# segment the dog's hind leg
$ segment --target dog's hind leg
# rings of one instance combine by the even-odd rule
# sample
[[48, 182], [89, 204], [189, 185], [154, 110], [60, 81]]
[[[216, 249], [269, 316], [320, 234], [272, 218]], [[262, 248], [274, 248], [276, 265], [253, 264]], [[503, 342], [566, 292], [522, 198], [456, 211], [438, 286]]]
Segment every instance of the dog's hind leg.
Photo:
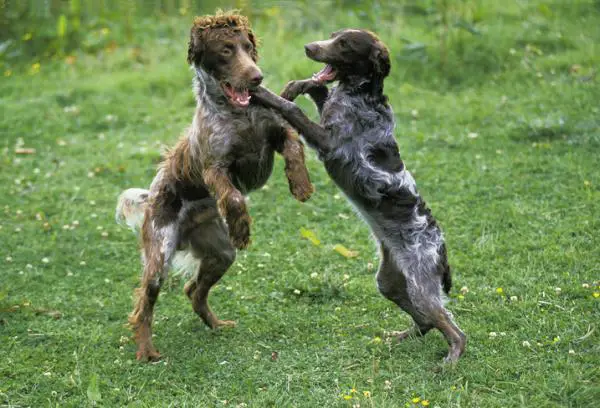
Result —
[[460, 329], [453, 320], [451, 313], [442, 306], [434, 310], [435, 327], [441, 331], [449, 344], [449, 352], [443, 361], [450, 363], [456, 362], [464, 352], [466, 345], [466, 336]]
[[383, 296], [395, 303], [412, 317], [415, 322], [414, 326], [406, 330], [387, 332], [388, 336], [394, 337], [398, 340], [403, 340], [412, 336], [424, 336], [434, 325], [424, 321], [415, 319], [416, 311], [409, 297], [406, 278], [392, 257], [391, 251], [383, 244], [381, 244], [381, 260], [376, 279], [378, 289]]
[[236, 252], [230, 241], [227, 228], [225, 224], [215, 211], [215, 216], [210, 220], [198, 225], [190, 235], [190, 243], [193, 254], [202, 260], [196, 278], [186, 283], [185, 288], [186, 295], [190, 298], [194, 310], [204, 322], [208, 326], [213, 329], [224, 327], [235, 327], [235, 321], [226, 321], [218, 319], [208, 304], [208, 298], [209, 292], [213, 285], [217, 283], [235, 260]]
[[436, 274], [419, 273], [409, 273], [407, 277], [399, 268], [390, 250], [382, 244], [382, 259], [380, 268], [377, 275], [378, 288], [385, 297], [393, 301], [411, 316], [415, 323], [413, 327], [404, 331], [390, 333], [400, 341], [411, 336], [422, 336], [433, 328], [439, 329], [446, 339], [449, 345], [449, 352], [445, 359], [446, 362], [455, 362], [464, 351], [466, 343], [466, 337], [454, 322], [451, 313], [444, 308], [441, 294], [442, 282]]
[[452, 314], [443, 306], [443, 302], [440, 295], [442, 289], [447, 295], [452, 285], [450, 273], [450, 267], [447, 260], [447, 252], [444, 244], [439, 252], [439, 257], [437, 265], [437, 272], [436, 277], [441, 277], [440, 287], [437, 286], [435, 278], [432, 282], [436, 286], [431, 290], [435, 292], [437, 301], [430, 304], [434, 306], [430, 312], [434, 322], [435, 327], [441, 331], [445, 337], [449, 345], [449, 352], [445, 359], [446, 362], [455, 362], [463, 354], [466, 344], [466, 335], [460, 329], [453, 320]]
[[171, 224], [161, 228], [154, 228], [152, 220], [146, 215], [142, 230], [144, 257], [144, 268], [140, 287], [135, 290], [135, 306], [129, 317], [129, 322], [134, 332], [134, 336], [138, 347], [136, 358], [142, 361], [154, 361], [159, 359], [160, 355], [153, 345], [152, 340], [152, 330], [153, 310], [161, 287], [167, 276], [169, 263], [177, 247], [175, 225]]

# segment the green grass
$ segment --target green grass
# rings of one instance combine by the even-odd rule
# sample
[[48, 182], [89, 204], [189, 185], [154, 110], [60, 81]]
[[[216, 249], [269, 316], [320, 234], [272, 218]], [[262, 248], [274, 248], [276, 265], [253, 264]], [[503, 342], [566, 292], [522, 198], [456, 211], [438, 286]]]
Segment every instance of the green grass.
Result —
[[[190, 17], [162, 17], [156, 27], [140, 21], [134, 48], [123, 41], [115, 50], [92, 55], [75, 52], [76, 63], [34, 59], [5, 67], [0, 82], [0, 263], [0, 406], [156, 406], [345, 407], [403, 407], [416, 397], [430, 401], [430, 407], [590, 407], [600, 402], [600, 298], [600, 219], [600, 114], [597, 72], [600, 62], [600, 9], [597, 2], [473, 2], [449, 2], [447, 13], [450, 20], [463, 16], [480, 34], [450, 26], [445, 46], [439, 40], [439, 12], [426, 8], [372, 9], [354, 14], [319, 3], [304, 9], [265, 8], [268, 19], [257, 12], [253, 24], [262, 41], [261, 62], [268, 86], [278, 91], [288, 79], [305, 77], [320, 68], [303, 57], [302, 44], [345, 26], [371, 27], [390, 46], [394, 66], [385, 86], [397, 118], [396, 136], [404, 159], [445, 232], [455, 285], [449, 305], [469, 340], [466, 354], [454, 368], [441, 363], [447, 346], [439, 333], [393, 345], [381, 340], [384, 331], [402, 329], [410, 323], [408, 316], [378, 294], [373, 280], [378, 256], [368, 230], [341, 196], [311, 152], [307, 163], [317, 190], [310, 202], [299, 204], [289, 195], [280, 157], [267, 187], [250, 195], [254, 240], [211, 294], [211, 304], [220, 317], [239, 321], [236, 329], [210, 332], [194, 314], [178, 280], [172, 279], [161, 293], [155, 315], [155, 344], [165, 357], [159, 364], [138, 364], [126, 322], [140, 270], [136, 239], [112, 221], [116, 197], [124, 188], [149, 186], [162, 146], [172, 144], [192, 118], [194, 103], [185, 57]], [[359, 252], [358, 258], [347, 259], [332, 250], [336, 243]], [[301, 227], [313, 231], [323, 243], [317, 247], [299, 236]], [[15, 155], [15, 145], [37, 149], [33, 155]], [[300, 104], [315, 115], [307, 99]]]

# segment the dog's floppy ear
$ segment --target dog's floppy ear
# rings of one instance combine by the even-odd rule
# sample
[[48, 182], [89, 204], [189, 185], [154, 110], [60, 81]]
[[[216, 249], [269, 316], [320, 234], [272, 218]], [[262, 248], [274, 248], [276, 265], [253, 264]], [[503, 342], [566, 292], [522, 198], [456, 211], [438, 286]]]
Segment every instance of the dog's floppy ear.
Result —
[[190, 38], [188, 46], [188, 50], [187, 59], [188, 64], [199, 64], [201, 60], [204, 49], [203, 33], [201, 29], [195, 26], [191, 28], [190, 34]]
[[252, 30], [248, 30], [247, 32], [248, 38], [252, 44], [253, 45], [253, 49], [250, 53], [250, 55], [254, 62], [257, 62], [258, 58], [258, 51], [257, 49], [259, 40], [258, 39], [255, 35]]
[[390, 72], [391, 67], [388, 48], [381, 42], [377, 41], [373, 48], [369, 59], [371, 61], [374, 71], [375, 75], [382, 79], [388, 76]]

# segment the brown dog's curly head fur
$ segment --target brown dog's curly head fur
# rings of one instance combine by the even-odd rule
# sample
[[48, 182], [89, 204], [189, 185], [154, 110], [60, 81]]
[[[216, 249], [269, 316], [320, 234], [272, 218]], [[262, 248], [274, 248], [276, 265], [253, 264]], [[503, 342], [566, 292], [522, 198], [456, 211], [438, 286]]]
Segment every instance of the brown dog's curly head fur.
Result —
[[233, 12], [226, 12], [218, 11], [216, 15], [211, 15], [196, 17], [191, 29], [187, 61], [197, 69], [206, 73], [219, 83], [224, 93], [232, 105], [243, 108], [248, 106], [250, 99], [249, 90], [254, 88], [261, 84], [263, 78], [262, 73], [256, 62], [258, 58], [257, 49], [257, 40], [251, 29], [247, 18]]
[[191, 29], [187, 60], [188, 64], [199, 63], [207, 40], [219, 40], [233, 33], [240, 32], [246, 35], [252, 44], [253, 48], [250, 54], [255, 63], [258, 59], [258, 55], [257, 50], [258, 40], [251, 29], [251, 27], [247, 17], [238, 14], [234, 11], [224, 12], [220, 10], [214, 15], [208, 15], [195, 17], [192, 28]]

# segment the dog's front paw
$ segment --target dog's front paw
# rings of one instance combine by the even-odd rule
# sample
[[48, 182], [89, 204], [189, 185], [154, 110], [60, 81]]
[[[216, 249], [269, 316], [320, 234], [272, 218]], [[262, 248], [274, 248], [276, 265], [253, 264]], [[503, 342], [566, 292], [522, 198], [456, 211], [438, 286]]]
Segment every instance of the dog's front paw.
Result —
[[219, 205], [227, 223], [231, 242], [236, 249], [245, 249], [250, 243], [250, 229], [251, 219], [247, 212], [245, 200], [244, 196], [239, 192], [234, 192], [226, 198], [220, 201]]
[[290, 185], [290, 189], [293, 196], [300, 202], [304, 202], [310, 199], [315, 190], [313, 184], [309, 182], [305, 182], [303, 183], [297, 183]]
[[294, 80], [288, 82], [283, 90], [280, 95], [283, 98], [290, 101], [294, 101], [298, 96], [305, 93], [306, 89], [307, 81], [305, 80]]
[[249, 215], [246, 214], [239, 217], [234, 218], [230, 217], [227, 218], [227, 222], [229, 229], [229, 233], [231, 242], [234, 247], [240, 250], [246, 249], [250, 243], [250, 231], [251, 219]]

